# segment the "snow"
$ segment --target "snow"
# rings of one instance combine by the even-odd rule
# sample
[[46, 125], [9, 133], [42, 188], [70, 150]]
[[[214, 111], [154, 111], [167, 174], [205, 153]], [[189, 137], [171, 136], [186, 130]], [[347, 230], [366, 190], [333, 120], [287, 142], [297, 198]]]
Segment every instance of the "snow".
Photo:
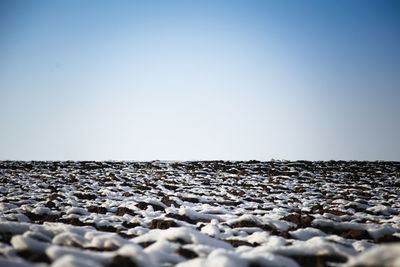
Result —
[[390, 216], [392, 214], [398, 214], [398, 211], [388, 206], [382, 205], [378, 205], [371, 207], [367, 208], [367, 211], [370, 211], [377, 214], [381, 214], [386, 216]]
[[31, 221], [26, 215], [22, 214], [7, 214], [6, 216], [6, 220], [12, 221], [23, 222], [29, 222]]
[[248, 236], [247, 238], [247, 242], [252, 243], [250, 244], [254, 243], [261, 244], [269, 242], [270, 236], [267, 232], [263, 231], [261, 232], [255, 232]]
[[293, 260], [287, 257], [282, 256], [271, 253], [249, 251], [241, 254], [241, 257], [246, 259], [250, 262], [258, 264], [262, 266], [281, 267], [279, 266], [292, 267], [298, 267], [299, 265]]
[[326, 234], [320, 230], [315, 228], [307, 227], [308, 228], [299, 229], [292, 231], [289, 232], [290, 234], [293, 238], [305, 241], [310, 239], [316, 236], [326, 236]]
[[52, 213], [50, 209], [46, 207], [38, 206], [40, 207], [37, 207], [31, 210], [31, 212], [35, 214], [42, 215], [50, 214]]
[[126, 256], [126, 257], [130, 257], [133, 261], [141, 266], [143, 266], [154, 267], [158, 265], [152, 260], [148, 254], [146, 254], [140, 246], [133, 243], [128, 243], [130, 244], [125, 245], [122, 247], [117, 251], [117, 255]]
[[304, 242], [294, 243], [293, 245], [284, 247], [274, 248], [271, 250], [274, 252], [281, 255], [316, 255], [333, 256], [337, 256], [343, 258], [348, 258], [358, 253], [352, 248], [343, 246], [343, 245], [333, 243], [326, 239], [322, 237], [314, 237]]
[[247, 267], [249, 263], [245, 259], [238, 257], [235, 253], [220, 249], [217, 249], [210, 253], [208, 257], [205, 259], [197, 259], [189, 261], [176, 265], [176, 267], [202, 267], [213, 266], [220, 267], [224, 266], [239, 267]]
[[87, 215], [90, 213], [85, 209], [77, 207], [72, 207], [68, 209], [67, 209], [66, 213], [67, 215], [72, 214], [83, 215]]
[[65, 255], [56, 260], [52, 265], [52, 267], [102, 267], [103, 265], [98, 262], [95, 261], [90, 259], [79, 257], [77, 257], [73, 255]]
[[377, 238], [388, 235], [392, 235], [392, 234], [396, 233], [396, 229], [394, 229], [391, 225], [387, 224], [383, 224], [379, 225], [366, 225], [365, 228], [368, 232], [372, 238]]
[[173, 241], [182, 240], [186, 242], [186, 243], [190, 243], [206, 245], [211, 247], [218, 248], [232, 249], [232, 246], [225, 242], [210, 237], [206, 235], [191, 228], [186, 228], [183, 227], [179, 228], [170, 228], [166, 230], [161, 230], [157, 229], [151, 230], [147, 233], [133, 239], [133, 241], [137, 243], [148, 242], [163, 240], [168, 240]]
[[112, 254], [109, 252], [103, 252], [103, 253], [91, 251], [83, 251], [75, 248], [69, 247], [65, 247], [57, 246], [53, 245], [53, 246], [48, 247], [45, 252], [47, 256], [51, 259], [55, 261], [60, 259], [65, 256], [69, 255], [74, 257], [88, 260], [99, 263], [100, 264], [106, 264], [110, 262], [111, 260]]
[[181, 215], [185, 215], [191, 219], [196, 220], [210, 220], [214, 219], [214, 220], [219, 218], [218, 216], [207, 214], [200, 213], [190, 208], [180, 208], [178, 212], [180, 216]]
[[39, 231], [28, 231], [23, 234], [24, 237], [28, 237], [39, 241], [44, 242], [51, 243], [52, 241], [52, 239], [47, 235]]
[[92, 233], [89, 233], [84, 236], [91, 242], [87, 245], [90, 247], [93, 247], [104, 250], [113, 250], [119, 248], [128, 243], [128, 241], [114, 234], [101, 234], [93, 236], [89, 235]]
[[[344, 266], [400, 266], [400, 215], [399, 192], [394, 182], [399, 173], [400, 164], [395, 162], [290, 162], [282, 161], [260, 162], [86, 162], [0, 162], [2, 187], [8, 189], [0, 192], [0, 266], [106, 266], [123, 257], [140, 266], [300, 266], [304, 266], [303, 257], [329, 256], [335, 266], [340, 266], [337, 261], [345, 262]], [[43, 262], [33, 262], [28, 254], [37, 255]], [[357, 179], [347, 178], [357, 172]]]
[[353, 246], [356, 251], [360, 252], [364, 252], [366, 250], [371, 248], [375, 246], [374, 244], [363, 240], [359, 240], [361, 241], [357, 241], [353, 242], [352, 246]]
[[207, 225], [201, 229], [201, 232], [206, 234], [212, 237], [219, 238], [220, 236], [220, 232], [217, 226], [210, 224]]
[[21, 251], [26, 250], [28, 250], [39, 253], [43, 253], [50, 245], [49, 243], [38, 241], [32, 238], [24, 236], [18, 235], [12, 237], [11, 241], [10, 241], [12, 246], [16, 249]]
[[16, 255], [16, 249], [13, 248], [13, 247], [3, 243], [0, 243], [0, 255], [3, 255], [9, 258], [17, 256]]
[[0, 258], [0, 266], [13, 267], [32, 267], [32, 264], [28, 262], [16, 259], [4, 258]]
[[400, 244], [393, 245], [387, 245], [376, 247], [366, 251], [366, 252], [359, 255], [350, 259], [348, 263], [345, 264], [345, 267], [360, 266], [367, 266], [365, 267], [372, 266], [400, 266]]
[[83, 247], [90, 242], [89, 241], [89, 240], [84, 237], [84, 236], [77, 234], [69, 232], [64, 232], [66, 233], [61, 233], [54, 237], [53, 239], [53, 243], [57, 245], [64, 246], [76, 246]]
[[29, 230], [30, 226], [30, 224], [24, 223], [9, 222], [5, 221], [7, 222], [0, 222], [0, 233], [8, 233], [17, 234], [21, 234]]
[[392, 225], [388, 224], [367, 224], [347, 222], [337, 222], [327, 219], [315, 219], [312, 223], [313, 226], [331, 227], [332, 228], [340, 230], [366, 230], [373, 239], [378, 238], [387, 235], [391, 235], [395, 233], [396, 233], [396, 229], [393, 228]]
[[145, 249], [144, 250], [151, 259], [156, 262], [162, 264], [160, 263], [165, 263], [176, 264], [185, 261], [186, 259], [174, 253], [180, 246], [179, 244], [171, 242], [164, 240], [160, 240], [151, 245]]

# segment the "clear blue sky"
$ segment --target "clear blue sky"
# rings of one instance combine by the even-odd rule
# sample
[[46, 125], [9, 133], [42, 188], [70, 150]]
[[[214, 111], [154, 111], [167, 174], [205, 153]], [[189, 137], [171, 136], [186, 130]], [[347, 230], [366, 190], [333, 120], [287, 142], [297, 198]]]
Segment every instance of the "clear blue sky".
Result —
[[45, 160], [164, 160], [224, 159], [229, 160], [261, 159], [358, 160], [400, 160], [400, 1], [217, 1], [40, 1], [0, 0], [0, 159]]

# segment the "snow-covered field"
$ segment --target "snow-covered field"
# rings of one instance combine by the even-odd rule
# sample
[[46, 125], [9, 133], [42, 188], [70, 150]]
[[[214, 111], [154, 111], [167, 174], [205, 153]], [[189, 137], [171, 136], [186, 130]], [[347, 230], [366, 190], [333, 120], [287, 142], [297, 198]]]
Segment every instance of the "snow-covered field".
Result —
[[400, 162], [295, 162], [271, 161], [227, 162], [223, 161], [189, 162], [23, 162], [2, 161], [0, 167], [0, 266], [180, 266], [378, 266], [400, 266]]

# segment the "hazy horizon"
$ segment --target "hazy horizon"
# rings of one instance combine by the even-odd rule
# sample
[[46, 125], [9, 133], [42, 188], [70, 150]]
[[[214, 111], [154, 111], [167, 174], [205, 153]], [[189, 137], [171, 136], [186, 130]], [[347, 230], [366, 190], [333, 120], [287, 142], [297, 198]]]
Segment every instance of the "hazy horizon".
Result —
[[263, 160], [277, 159], [294, 160], [400, 160], [400, 1], [132, 1], [54, 1], [2, 0], [0, 6], [0, 160]]

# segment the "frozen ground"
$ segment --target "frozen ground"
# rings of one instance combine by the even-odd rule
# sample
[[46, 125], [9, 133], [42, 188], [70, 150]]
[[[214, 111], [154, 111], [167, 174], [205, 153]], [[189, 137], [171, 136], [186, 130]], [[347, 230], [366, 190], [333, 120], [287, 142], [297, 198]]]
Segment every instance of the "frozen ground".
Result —
[[400, 162], [284, 162], [280, 161], [262, 162], [226, 162], [220, 161], [192, 162], [18, 162], [2, 161], [0, 167], [0, 266], [180, 266], [391, 266], [400, 266]]

